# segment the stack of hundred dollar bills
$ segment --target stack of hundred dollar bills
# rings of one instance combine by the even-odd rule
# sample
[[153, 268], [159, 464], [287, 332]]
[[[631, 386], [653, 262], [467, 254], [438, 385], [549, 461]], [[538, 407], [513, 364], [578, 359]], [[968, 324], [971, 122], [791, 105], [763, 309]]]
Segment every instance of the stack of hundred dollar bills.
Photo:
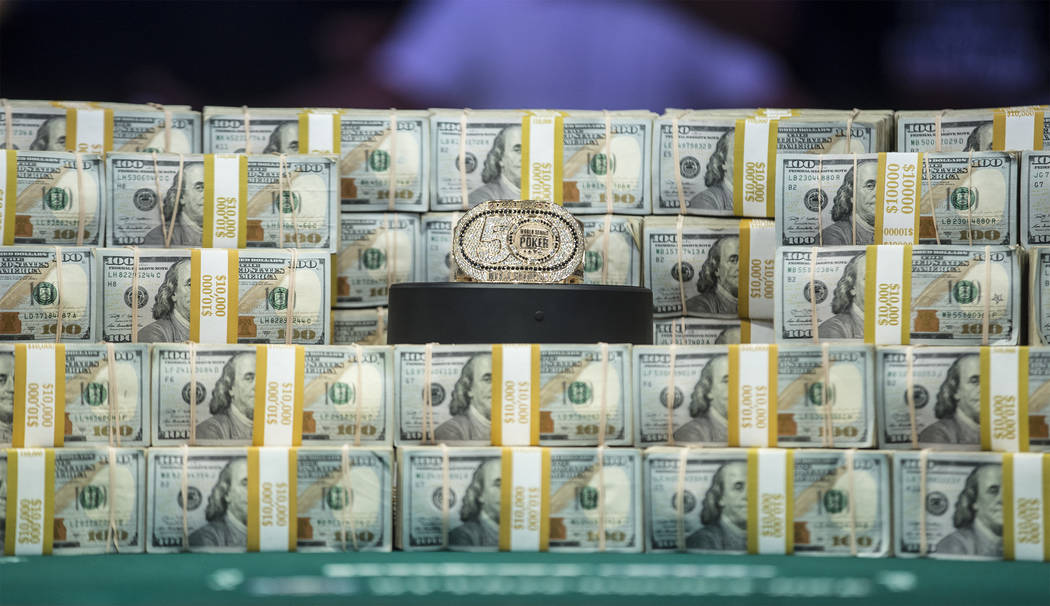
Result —
[[[661, 551], [986, 559], [1050, 559], [1050, 197], [1050, 131], [1043, 106], [931, 111], [728, 109], [645, 111], [269, 108], [0, 100], [0, 326], [0, 540], [8, 554], [411, 550], [613, 552]], [[386, 344], [388, 290], [400, 282], [453, 280], [452, 235], [457, 219], [481, 201], [548, 198], [577, 215], [585, 234], [584, 275], [588, 284], [645, 286], [653, 292], [654, 344]], [[547, 162], [553, 176], [550, 191], [527, 177]]]

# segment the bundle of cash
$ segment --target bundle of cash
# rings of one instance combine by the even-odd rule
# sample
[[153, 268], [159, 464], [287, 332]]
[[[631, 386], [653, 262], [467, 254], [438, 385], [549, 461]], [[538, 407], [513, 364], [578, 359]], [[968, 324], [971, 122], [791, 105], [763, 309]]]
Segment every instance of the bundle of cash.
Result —
[[100, 202], [103, 198], [101, 157], [97, 154], [83, 154], [66, 152], [19, 151], [0, 152], [0, 245], [31, 244], [76, 245], [79, 239], [82, 245], [102, 245], [102, 228], [103, 214], [100, 210]]
[[[734, 359], [739, 350], [726, 346], [659, 346], [634, 346], [632, 353], [634, 410], [637, 415], [635, 442], [638, 446], [672, 443], [701, 444], [705, 446], [743, 445], [733, 442], [732, 435], [743, 435], [749, 425], [747, 404], [750, 368]], [[760, 420], [762, 415], [775, 420], [776, 444], [782, 447], [872, 447], [875, 441], [874, 351], [869, 345], [830, 345], [826, 348], [813, 345], [780, 345], [776, 350], [775, 384], [767, 386], [776, 397], [767, 399], [767, 406], [755, 418]], [[735, 363], [735, 371], [731, 377], [730, 367]]]
[[146, 459], [144, 450], [135, 448], [51, 448], [45, 449], [0, 449], [0, 538], [6, 555], [142, 553], [145, 545], [146, 511]]
[[338, 310], [332, 310], [333, 323], [332, 340], [332, 345], [349, 345], [353, 344], [366, 345], [385, 345], [387, 341], [388, 310], [384, 307]]
[[1050, 558], [1050, 543], [1044, 533], [1050, 521], [1050, 455], [1033, 453], [949, 453], [922, 451], [893, 453], [894, 511], [894, 548], [896, 556], [979, 560], [996, 559], [1044, 561]]
[[472, 111], [468, 110], [434, 109], [431, 116], [432, 144], [432, 192], [430, 209], [436, 211], [463, 211], [484, 201], [504, 199], [533, 199], [557, 202], [573, 213], [647, 214], [650, 209], [650, 159], [653, 113], [645, 111], [570, 111], [566, 112], [509, 110]]
[[[642, 234], [642, 218], [625, 215], [580, 215], [579, 219], [582, 224], [587, 247], [584, 256], [584, 284], [641, 286], [641, 257], [640, 242]], [[421, 224], [422, 232], [423, 278], [428, 282], [447, 282], [452, 280], [454, 262], [451, 252], [452, 235], [456, 223], [464, 213], [428, 213], [422, 216]]]
[[772, 319], [774, 308], [774, 255], [776, 248], [773, 221], [744, 219], [680, 217], [653, 217], [644, 219], [643, 234], [644, 284], [653, 291], [654, 317], [695, 316], [709, 318], [727, 318]]
[[[153, 347], [151, 384], [153, 389], [151, 435], [153, 445], [198, 444], [216, 446], [265, 444], [268, 419], [265, 411], [271, 383], [277, 381], [263, 365], [257, 348], [270, 346], [226, 345], [157, 344]], [[302, 443], [314, 445], [345, 443], [390, 444], [393, 431], [393, 349], [385, 346], [350, 347], [303, 346], [302, 364], [288, 370], [296, 387], [290, 398], [294, 424], [300, 428]]]
[[390, 448], [266, 448], [230, 447], [226, 448], [153, 448], [149, 450], [148, 553], [197, 552], [293, 551], [314, 552], [351, 551], [387, 551], [391, 550], [393, 454]]
[[684, 213], [713, 216], [726, 215], [772, 217], [773, 213], [766, 200], [773, 184], [774, 158], [780, 152], [819, 154], [830, 153], [874, 153], [888, 150], [892, 117], [889, 111], [791, 110], [735, 110], [731, 109], [697, 110], [668, 109], [655, 123], [656, 138], [653, 164], [654, 214]]
[[685, 551], [713, 552], [784, 553], [872, 557], [886, 557], [891, 554], [890, 459], [887, 453], [864, 451], [812, 450], [774, 451], [762, 449], [707, 450], [659, 447], [646, 449], [643, 475], [646, 517], [646, 550], [650, 552]]
[[404, 551], [431, 551], [445, 549], [460, 551], [642, 552], [641, 453], [634, 449], [567, 448], [405, 447], [399, 451], [398, 529], [397, 546]]
[[1029, 307], [1028, 321], [1029, 325], [1029, 343], [1034, 344], [1050, 345], [1050, 247], [1037, 247], [1029, 249], [1027, 269], [1029, 273], [1028, 293]]
[[201, 149], [200, 134], [201, 130], [200, 113], [187, 106], [163, 106], [148, 104], [3, 100], [0, 104], [0, 133], [4, 133], [3, 148], [18, 150], [51, 151], [74, 151], [98, 153], [114, 151], [153, 151], [177, 153], [199, 153]]
[[894, 153], [814, 156], [796, 153], [778, 154], [775, 194], [777, 242], [783, 245], [952, 244], [962, 245], [1017, 244], [1016, 220], [1018, 156], [1013, 152], [987, 152], [915, 153]]
[[1020, 160], [1021, 167], [1020, 186], [1020, 243], [1027, 247], [1050, 245], [1050, 152], [1025, 151], [1021, 153]]
[[1044, 121], [1045, 106], [1021, 106], [1017, 107], [970, 109], [897, 111], [895, 115], [897, 128], [896, 149], [901, 152], [1015, 150], [1029, 150], [1050, 147], [1050, 122]]
[[[0, 444], [13, 444], [17, 447], [33, 446], [90, 445], [108, 443], [125, 446], [148, 446], [150, 442], [147, 427], [150, 397], [149, 379], [150, 369], [147, 345], [71, 344], [0, 345]], [[25, 376], [20, 393], [15, 389], [17, 373]], [[52, 392], [51, 398], [40, 398], [39, 393]]]
[[877, 353], [877, 409], [879, 413], [879, 445], [883, 448], [903, 449], [934, 448], [954, 450], [1002, 450], [1007, 451], [1050, 450], [1050, 347], [997, 348], [961, 347], [912, 348], [904, 347], [880, 347]]
[[862, 341], [881, 345], [906, 344], [967, 345], [1015, 345], [1019, 341], [1021, 300], [1020, 258], [1016, 247], [910, 246], [849, 246], [822, 248], [784, 247], [776, 249], [776, 312], [774, 323], [777, 341]]
[[654, 345], [669, 345], [673, 343], [680, 345], [741, 344], [769, 344], [775, 342], [772, 322], [757, 320], [736, 320], [681, 317], [669, 319], [654, 319]]
[[395, 283], [416, 281], [421, 256], [419, 216], [410, 214], [380, 213], [360, 213], [342, 212], [340, 222], [340, 247], [338, 257], [335, 306], [344, 307], [372, 307], [386, 304], [390, 286]]
[[630, 345], [563, 345], [546, 344], [540, 345], [471, 345], [397, 346], [395, 352], [395, 413], [399, 424], [395, 445], [432, 443], [516, 445], [514, 440], [524, 437], [524, 444], [551, 446], [597, 445], [603, 437], [607, 445], [631, 445], [633, 441], [632, 415], [630, 411]]
[[248, 108], [204, 106], [204, 148], [209, 153], [303, 154], [312, 153], [334, 154], [339, 157], [340, 198], [355, 211], [425, 211], [428, 205], [430, 153], [428, 112], [417, 110], [367, 110]]
[[0, 341], [34, 341], [94, 342], [99, 340], [96, 324], [97, 274], [94, 249], [85, 247], [21, 246], [17, 247], [0, 247]]
[[[326, 344], [330, 342], [331, 277], [331, 255], [318, 251], [281, 250], [165, 249], [110, 248], [97, 250], [98, 262], [101, 339], [110, 342], [212, 342]], [[228, 317], [226, 309], [237, 310], [237, 317]]]
[[282, 157], [274, 155], [233, 156], [124, 153], [114, 153], [107, 156], [107, 243], [112, 246], [257, 248], [262, 247], [322, 249], [331, 252], [337, 251], [338, 171], [334, 156], [294, 155]]

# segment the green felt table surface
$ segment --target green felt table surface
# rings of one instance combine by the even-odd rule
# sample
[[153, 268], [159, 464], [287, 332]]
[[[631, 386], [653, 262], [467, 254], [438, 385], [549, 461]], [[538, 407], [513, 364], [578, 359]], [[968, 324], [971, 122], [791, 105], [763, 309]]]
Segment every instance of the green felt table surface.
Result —
[[100, 606], [188, 604], [234, 606], [245, 604], [544, 604], [669, 604], [842, 605], [1050, 605], [1050, 564], [1023, 562], [963, 562], [920, 560], [666, 554], [532, 554], [394, 553], [298, 554], [293, 553], [72, 556], [0, 558], [0, 603], [4, 606], [53, 605]]

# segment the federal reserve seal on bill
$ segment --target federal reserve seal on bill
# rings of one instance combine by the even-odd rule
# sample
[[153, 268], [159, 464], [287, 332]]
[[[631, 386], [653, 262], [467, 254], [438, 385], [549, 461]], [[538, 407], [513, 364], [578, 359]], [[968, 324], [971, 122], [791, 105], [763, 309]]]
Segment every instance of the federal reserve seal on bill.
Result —
[[495, 200], [482, 203], [466, 213], [455, 226], [453, 237], [453, 256], [457, 265], [457, 280], [508, 283], [582, 283], [585, 245], [583, 229], [579, 221], [560, 206], [546, 201], [520, 200]]

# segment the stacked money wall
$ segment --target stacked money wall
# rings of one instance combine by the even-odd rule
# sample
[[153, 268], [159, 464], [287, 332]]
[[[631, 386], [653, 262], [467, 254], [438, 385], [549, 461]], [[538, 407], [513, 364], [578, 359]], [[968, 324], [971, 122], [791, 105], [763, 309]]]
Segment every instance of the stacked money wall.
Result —
[[[1047, 559], [1050, 423], [1050, 151], [1050, 130], [1041, 107], [896, 113], [886, 110], [674, 110], [664, 112], [274, 109], [3, 101], [0, 179], [0, 444], [9, 445], [0, 464], [0, 536], [10, 554], [266, 550], [430, 550], [673, 551]], [[386, 345], [386, 294], [395, 282], [452, 280], [452, 230], [461, 213], [484, 200], [552, 199], [579, 217], [587, 237], [586, 282], [645, 286], [654, 292], [654, 345]]]

